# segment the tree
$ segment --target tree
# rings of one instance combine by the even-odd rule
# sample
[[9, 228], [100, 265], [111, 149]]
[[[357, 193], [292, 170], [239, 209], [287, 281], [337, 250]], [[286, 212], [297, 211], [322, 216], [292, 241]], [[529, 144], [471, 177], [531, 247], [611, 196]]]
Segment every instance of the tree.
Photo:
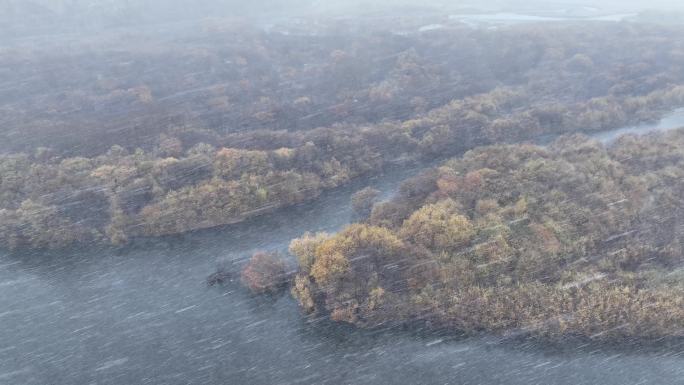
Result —
[[400, 270], [400, 266], [390, 266], [394, 264], [402, 264], [406, 261], [401, 260], [404, 249], [403, 242], [388, 229], [355, 223], [336, 235], [325, 240], [316, 249], [316, 257], [311, 269], [311, 274], [318, 284], [325, 285], [343, 277], [347, 272], [354, 272], [356, 278], [362, 281], [368, 278], [374, 272], [384, 271], [388, 273], [385, 277], [389, 278], [393, 274], [389, 274], [389, 270]]
[[363, 218], [367, 218], [371, 213], [372, 209], [378, 198], [380, 194], [380, 191], [369, 187], [367, 187], [353, 194], [351, 200], [352, 208], [358, 217]]
[[244, 285], [254, 293], [259, 294], [277, 292], [287, 281], [286, 265], [284, 261], [277, 252], [257, 252], [251, 258], [249, 262], [242, 271], [241, 275], [241, 279]]
[[216, 153], [214, 163], [214, 174], [225, 179], [237, 179], [244, 174], [256, 174], [263, 173], [269, 168], [268, 155], [265, 151], [256, 151], [227, 148], [223, 148]]
[[475, 234], [473, 226], [467, 217], [458, 214], [458, 205], [452, 199], [446, 199], [438, 203], [426, 205], [414, 213], [403, 223], [400, 233], [403, 238], [411, 242], [425, 247], [434, 252], [452, 252], [467, 245], [472, 239]]
[[331, 236], [324, 232], [313, 234], [306, 232], [302, 237], [294, 239], [290, 242], [289, 249], [290, 253], [297, 257], [301, 271], [308, 273], [316, 258], [316, 249], [326, 240]]

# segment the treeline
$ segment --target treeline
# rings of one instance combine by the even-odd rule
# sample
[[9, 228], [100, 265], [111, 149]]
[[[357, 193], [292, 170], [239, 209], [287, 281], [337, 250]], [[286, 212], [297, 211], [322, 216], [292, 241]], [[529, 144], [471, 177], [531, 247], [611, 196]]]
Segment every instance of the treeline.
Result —
[[[658, 119], [663, 113], [684, 104], [682, 39], [677, 38], [679, 30], [633, 25], [607, 27], [599, 25], [518, 27], [499, 31], [459, 30], [405, 36], [358, 32], [340, 35], [302, 36], [240, 32], [225, 49], [214, 46], [223, 41], [220, 32], [211, 40], [190, 41], [201, 53], [191, 50], [179, 51], [179, 47], [145, 48], [73, 57], [67, 62], [97, 64], [113, 55], [132, 59], [145, 75], [138, 79], [135, 72], [107, 70], [98, 75], [86, 69], [70, 77], [64, 72], [73, 70], [61, 57], [37, 64], [30, 58], [4, 57], [16, 71], [33, 71], [34, 79], [54, 73], [53, 86], [67, 90], [61, 95], [45, 95], [41, 81], [25, 86], [25, 99], [8, 99], [2, 108], [8, 135], [7, 146], [25, 148], [24, 152], [0, 156], [0, 245], [5, 247], [56, 248], [83, 241], [122, 244], [135, 237], [172, 234], [235, 222], [281, 207], [305, 201], [360, 176], [381, 172], [387, 164], [452, 156], [479, 145], [518, 141], [570, 132], [599, 130]], [[216, 111], [208, 97], [229, 101], [230, 108], [219, 108], [224, 124], [209, 124]], [[201, 80], [191, 81], [187, 71], [208, 68]], [[112, 94], [131, 98], [128, 102], [110, 104]], [[178, 124], [172, 117], [175, 112], [186, 117], [188, 124]], [[128, 117], [109, 121], [107, 113], [124, 114]], [[202, 88], [219, 80], [226, 84], [208, 89]], [[161, 59], [168, 71], [155, 71]], [[190, 55], [192, 59], [166, 56], [172, 54]], [[42, 128], [38, 121], [49, 122], [50, 128]], [[190, 91], [180, 94], [179, 84]], [[171, 110], [162, 107], [172, 99]], [[151, 85], [134, 83], [142, 79]]]
[[553, 337], [572, 335], [596, 339], [657, 338], [684, 337], [684, 221], [684, 129], [647, 137], [625, 136], [609, 147], [580, 135], [561, 137], [546, 148], [530, 145], [500, 145], [478, 148], [406, 182], [395, 199], [376, 204], [366, 222], [351, 225], [337, 234], [307, 234], [291, 243], [290, 251], [298, 257], [301, 271], [294, 281], [292, 292], [307, 312], [329, 315], [333, 320], [366, 326], [424, 323], [432, 327], [469, 332], [521, 333]]
[[459, 27], [426, 33], [400, 34], [389, 33], [395, 25], [349, 26], [329, 20], [315, 35], [268, 33], [243, 24], [207, 24], [203, 30], [184, 31], [188, 37], [148, 35], [138, 32], [41, 46], [34, 42], [4, 47], [0, 56], [0, 76], [5, 76], [0, 94], [0, 122], [6, 135], [0, 144], [2, 152], [27, 152], [47, 144], [62, 156], [97, 156], [118, 144], [133, 152], [138, 147], [150, 152], [158, 143], [158, 136], [180, 127], [210, 130], [217, 134], [256, 130], [306, 130], [338, 123], [357, 124], [375, 123], [385, 120], [405, 120], [454, 100], [492, 91], [495, 87], [527, 85], [536, 97], [564, 103], [609, 96], [622, 97], [644, 95], [682, 82], [684, 50], [683, 28], [623, 23], [605, 23], [518, 26], [491, 31]]
[[[386, 123], [361, 127], [354, 126], [325, 128], [295, 133], [267, 132], [236, 136], [235, 142], [246, 144], [248, 140], [262, 141], [272, 147], [290, 145], [273, 149], [217, 148], [201, 142], [184, 151], [177, 137], [165, 137], [155, 151], [147, 153], [139, 149], [132, 153], [119, 146], [114, 146], [105, 154], [91, 158], [62, 158], [53, 156], [48, 148], [39, 148], [33, 155], [19, 154], [0, 157], [0, 192], [1, 212], [0, 243], [6, 247], [59, 248], [77, 242], [95, 241], [117, 244], [126, 243], [131, 237], [173, 234], [235, 222], [279, 208], [315, 198], [324, 190], [342, 185], [359, 176], [381, 172], [385, 165], [399, 159], [420, 159], [451, 155], [480, 144], [537, 137], [542, 134], [578, 130], [592, 113], [605, 118], [606, 109], [623, 111], [615, 115], [619, 126], [627, 121], [626, 106], [638, 105], [646, 111], [684, 103], [683, 88], [676, 88], [639, 98], [627, 98], [620, 103], [592, 100], [571, 113], [566, 109], [556, 108], [558, 126], [543, 126], [539, 120], [550, 115], [525, 110], [506, 117], [496, 108], [486, 114], [479, 112], [483, 105], [504, 105], [521, 94], [503, 90], [455, 102], [431, 112], [424, 117], [401, 123]], [[516, 105], [525, 105], [527, 101], [524, 97]]]

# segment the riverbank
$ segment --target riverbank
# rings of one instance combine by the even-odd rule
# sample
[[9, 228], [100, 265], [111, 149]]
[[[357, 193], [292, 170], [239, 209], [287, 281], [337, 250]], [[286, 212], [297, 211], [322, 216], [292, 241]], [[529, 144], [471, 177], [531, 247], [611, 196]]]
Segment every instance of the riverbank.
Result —
[[305, 320], [290, 295], [265, 299], [231, 287], [207, 289], [204, 279], [214, 270], [217, 259], [242, 261], [257, 250], [285, 250], [290, 240], [306, 232], [336, 232], [353, 218], [349, 199], [355, 190], [370, 184], [389, 198], [403, 179], [419, 171], [415, 170], [395, 178], [375, 178], [360, 185], [323, 194], [315, 203], [287, 209], [235, 225], [189, 233], [182, 236], [144, 240], [116, 250], [75, 249], [63, 254], [49, 251], [8, 255], [0, 252], [0, 299], [3, 346], [0, 350], [0, 381], [28, 385], [93, 383], [123, 385], [145, 381], [175, 385], [191, 383], [215, 384], [238, 383], [248, 385], [285, 382], [308, 384], [362, 383], [383, 385], [482, 383], [497, 385], [527, 385], [537, 383], [556, 385], [617, 385], [636, 382], [651, 384], [676, 383], [682, 376], [683, 361], [680, 348], [648, 349], [636, 346], [622, 347], [568, 345], [555, 348], [527, 341], [506, 341], [494, 336], [464, 338], [403, 330], [362, 330], [317, 319]]
[[[334, 27], [322, 36], [297, 36], [276, 31], [264, 32], [231, 22], [221, 27], [208, 25], [185, 40], [149, 36], [136, 46], [130, 36], [92, 52], [87, 43], [47, 53], [24, 47], [5, 61], [18, 80], [8, 83], [7, 91], [23, 92], [17, 102], [7, 104], [2, 120], [8, 135], [0, 146], [0, 247], [12, 249], [53, 249], [97, 243], [123, 245], [139, 237], [173, 235], [243, 221], [281, 208], [315, 200], [321, 192], [338, 188], [358, 178], [380, 173], [398, 159], [420, 162], [444, 159], [482, 145], [531, 141], [547, 135], [602, 131], [661, 119], [666, 112], [684, 105], [684, 78], [678, 66], [682, 30], [675, 27], [597, 23], [582, 25], [520, 25], [500, 31], [459, 29], [407, 35], [373, 32], [379, 30], [391, 31], [396, 25], [368, 21], [341, 34]], [[135, 68], [145, 75], [140, 79], [131, 78]], [[31, 75], [36, 73], [55, 74], [45, 79]], [[61, 97], [54, 90], [68, 90]]]
[[[400, 130], [412, 135], [403, 135], [390, 125], [378, 126], [379, 132], [365, 131], [362, 138], [349, 135], [354, 132], [318, 131], [312, 134], [318, 140], [333, 140], [345, 155], [341, 163], [333, 155], [332, 162], [324, 162], [318, 172], [305, 171], [306, 167], [322, 165], [301, 165], [304, 156], [322, 156], [321, 149], [310, 141], [295, 150], [283, 148], [271, 151], [258, 151], [224, 148], [215, 153], [211, 146], [185, 158], [154, 159], [143, 153], [128, 154], [120, 147], [104, 158], [75, 158], [63, 160], [57, 164], [35, 164], [25, 155], [9, 156], [4, 159], [9, 174], [6, 195], [17, 195], [15, 183], [21, 174], [28, 173], [34, 176], [21, 183], [39, 191], [61, 181], [69, 181], [67, 190], [61, 187], [56, 192], [41, 194], [40, 198], [26, 199], [15, 209], [0, 209], [0, 246], [10, 249], [59, 249], [88, 244], [122, 245], [141, 237], [173, 235], [239, 222], [290, 206], [313, 201], [324, 191], [333, 189], [395, 167], [406, 167], [400, 163], [425, 164], [426, 159], [434, 162], [486, 143], [544, 140], [567, 132], [586, 131], [611, 136], [610, 130], [601, 130], [605, 123], [593, 128], [569, 128], [581, 123], [594, 107], [589, 106], [577, 119], [568, 119], [562, 127], [541, 128], [541, 120], [535, 125], [541, 133], [531, 138], [527, 132], [511, 132], [529, 112], [517, 112], [505, 120], [499, 119], [477, 123], [468, 120], [474, 106], [490, 97], [506, 100], [519, 94], [500, 90], [494, 93], [498, 96], [486, 95], [463, 102], [454, 102], [421, 118], [405, 122]], [[674, 88], [665, 93], [657, 92], [645, 98], [661, 106], [679, 106], [683, 88]], [[375, 135], [385, 132], [398, 146], [368, 147]], [[681, 110], [676, 110], [660, 129], [665, 129], [679, 121]], [[648, 113], [649, 117], [667, 115], [661, 110], [653, 110]], [[459, 124], [454, 129], [443, 130], [447, 124]], [[39, 180], [44, 173], [57, 179]], [[619, 130], [639, 130], [647, 124]], [[642, 100], [634, 98], [623, 101], [628, 104]], [[287, 169], [297, 164], [305, 169]], [[40, 200], [53, 201], [46, 205]]]
[[294, 280], [292, 292], [306, 312], [363, 327], [421, 322], [439, 329], [448, 329], [468, 334], [487, 333], [523, 335], [552, 339], [571, 337], [613, 342], [637, 340], [681, 340], [684, 336], [684, 288], [680, 279], [684, 268], [681, 196], [683, 192], [684, 129], [643, 136], [626, 135], [605, 147], [600, 142], [581, 136], [561, 137], [545, 147], [524, 144], [480, 147], [405, 182], [394, 200], [377, 204], [366, 221], [350, 225], [336, 234], [305, 235], [292, 243], [291, 252], [298, 257], [300, 272]]

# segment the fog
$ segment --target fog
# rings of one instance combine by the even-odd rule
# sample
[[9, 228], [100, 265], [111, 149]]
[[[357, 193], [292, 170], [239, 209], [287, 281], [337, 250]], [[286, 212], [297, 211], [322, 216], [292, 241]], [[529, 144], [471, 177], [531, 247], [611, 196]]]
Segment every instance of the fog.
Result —
[[683, 384], [684, 357], [684, 0], [0, 0], [0, 385], [263, 384], [464, 384], [499, 385]]
[[562, 0], [497, 0], [456, 2], [441, 0], [418, 1], [414, 0], [373, 0], [369, 1], [355, 0], [344, 1], [306, 0], [262, 0], [246, 2], [239, 0], [1, 0], [0, 5], [0, 37], [7, 38], [70, 32], [90, 32], [113, 28], [153, 25], [160, 23], [181, 22], [211, 18], [246, 18], [250, 20], [279, 20], [306, 17], [357, 17], [385, 15], [414, 15], [418, 12], [430, 14], [509, 12], [539, 15], [558, 15], [570, 17], [588, 17], [619, 13], [637, 13], [650, 10], [668, 11], [684, 9], [682, 2], [674, 0], [656, 0], [652, 1], [634, 0], [603, 0], [599, 1], [579, 0], [574, 1]]

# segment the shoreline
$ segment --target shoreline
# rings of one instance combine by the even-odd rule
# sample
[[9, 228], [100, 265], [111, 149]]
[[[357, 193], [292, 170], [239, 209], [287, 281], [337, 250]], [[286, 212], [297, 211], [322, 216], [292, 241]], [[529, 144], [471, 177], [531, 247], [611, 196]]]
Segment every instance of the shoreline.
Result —
[[[322, 188], [319, 193], [314, 196], [306, 198], [293, 204], [273, 204], [264, 208], [255, 210], [256, 215], [246, 214], [222, 223], [210, 223], [182, 232], [175, 232], [150, 236], [132, 236], [124, 245], [113, 245], [108, 241], [95, 239], [85, 243], [79, 242], [59, 248], [46, 248], [20, 247], [15, 249], [4, 247], [0, 247], [4, 252], [13, 253], [64, 251], [90, 244], [102, 248], [111, 248], [115, 249], [131, 246], [136, 243], [185, 235], [208, 230], [218, 230], [240, 224], [253, 219], [263, 218], [269, 215], [293, 208], [300, 207], [316, 202], [324, 195], [346, 190], [355, 186], [362, 188], [362, 184], [375, 179], [392, 179], [402, 174], [405, 179], [440, 165], [452, 158], [462, 156], [467, 152], [476, 148], [489, 146], [493, 144], [483, 144], [447, 155], [436, 157], [426, 161], [419, 158], [401, 156], [394, 159], [385, 161], [382, 167], [383, 171], [379, 173], [370, 172], [351, 179], [347, 182], [331, 188]], [[509, 142], [505, 144], [517, 144], [532, 143], [544, 146], [563, 136], [578, 134], [594, 138], [605, 145], [609, 145], [619, 136], [633, 134], [641, 136], [673, 130], [684, 126], [684, 120], [681, 125], [674, 123], [662, 125], [670, 119], [684, 119], [684, 108], [680, 107], [671, 110], [657, 112], [661, 118], [649, 123], [645, 123], [607, 130], [595, 131], [582, 131], [575, 133], [551, 134], [544, 134], [532, 139]], [[413, 171], [411, 175], [404, 175], [406, 169]]]

